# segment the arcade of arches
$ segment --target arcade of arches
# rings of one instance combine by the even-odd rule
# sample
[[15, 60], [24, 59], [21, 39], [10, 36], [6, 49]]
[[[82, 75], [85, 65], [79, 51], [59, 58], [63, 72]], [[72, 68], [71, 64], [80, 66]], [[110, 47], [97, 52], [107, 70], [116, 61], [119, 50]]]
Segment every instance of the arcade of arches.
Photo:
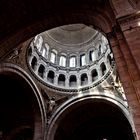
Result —
[[10, 2], [6, 1], [0, 1], [0, 85], [1, 89], [0, 96], [0, 140], [62, 140], [66, 139], [81, 140], [89, 139], [100, 140], [140, 140], [140, 54], [140, 0], [75, 0], [46, 0], [34, 1], [22, 0], [18, 1], [12, 0]]

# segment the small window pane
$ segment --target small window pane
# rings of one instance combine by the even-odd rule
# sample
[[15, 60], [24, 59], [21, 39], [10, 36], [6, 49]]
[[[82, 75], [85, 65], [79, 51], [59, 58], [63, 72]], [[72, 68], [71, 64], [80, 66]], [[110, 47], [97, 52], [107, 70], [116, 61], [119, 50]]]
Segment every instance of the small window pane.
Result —
[[59, 65], [65, 67], [66, 65], [66, 59], [63, 55], [62, 57], [61, 55]]
[[42, 56], [45, 57], [46, 49], [45, 51], [45, 47], [44, 49], [43, 47]]
[[72, 67], [76, 67], [76, 58], [75, 57], [71, 57], [70, 59], [70, 63], [69, 66]]
[[96, 59], [96, 52], [94, 51], [90, 51], [90, 59], [91, 61], [95, 61]]
[[55, 59], [56, 55], [53, 53], [51, 53], [51, 56], [50, 61], [53, 63], [55, 63]]
[[86, 59], [85, 55], [83, 55], [80, 57], [81, 61], [80, 59], [81, 65], [82, 66], [86, 65]]
[[36, 36], [34, 41], [36, 48], [37, 46], [38, 51], [41, 51], [41, 49], [43, 42], [43, 38], [41, 36], [37, 36], [37, 38]]
[[48, 59], [49, 50], [49, 46], [46, 42], [45, 44], [46, 52], [46, 54], [45, 54]]

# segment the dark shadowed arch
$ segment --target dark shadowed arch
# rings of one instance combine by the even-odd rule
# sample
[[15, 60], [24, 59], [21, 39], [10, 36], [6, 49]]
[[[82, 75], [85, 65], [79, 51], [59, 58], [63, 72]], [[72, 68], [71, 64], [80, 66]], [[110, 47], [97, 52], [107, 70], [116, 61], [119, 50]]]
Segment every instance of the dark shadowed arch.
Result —
[[118, 140], [125, 140], [123, 139], [131, 140], [135, 140], [133, 123], [132, 122], [132, 118], [128, 117], [128, 113], [129, 113], [125, 107], [120, 103], [108, 97], [102, 96], [87, 95], [87, 96], [80, 97], [76, 97], [68, 101], [60, 107], [52, 117], [49, 123], [48, 131], [47, 135], [47, 139], [52, 140], [65, 140], [63, 139], [71, 140], [71, 139], [75, 140], [79, 139], [81, 140], [90, 139], [101, 140], [105, 139]]
[[[87, 25], [90, 25], [104, 33], [108, 33], [112, 31], [112, 28], [115, 24], [115, 17], [112, 10], [110, 5], [109, 0], [102, 0], [104, 1], [96, 0], [87, 0], [89, 1], [83, 0], [77, 0], [76, 2], [73, 0], [67, 1], [67, 4], [64, 0], [56, 1], [52, 2], [52, 0], [48, 0], [48, 1], [41, 0], [39, 3], [35, 2], [31, 3], [26, 0], [22, 0], [24, 1], [16, 2], [15, 1], [14, 6], [19, 8], [13, 9], [12, 4], [7, 5], [8, 4], [4, 2], [0, 5], [4, 7], [5, 3], [7, 10], [5, 10], [5, 14], [6, 18], [0, 20], [4, 21], [0, 23], [0, 28], [1, 35], [0, 38], [0, 46], [4, 46], [0, 48], [0, 52], [4, 51], [11, 50], [18, 45], [23, 42], [39, 33], [49, 29], [63, 25], [75, 23], [83, 23]], [[4, 56], [3, 52], [0, 56], [0, 57]]]
[[2, 133], [2, 138], [6, 140], [16, 140], [19, 138], [33, 140], [41, 139], [43, 140], [45, 135], [45, 122], [46, 118], [44, 106], [41, 95], [35, 84], [29, 77], [20, 67], [10, 64], [6, 63], [8, 64], [1, 64], [0, 67], [0, 83], [1, 87], [0, 100], [0, 129]]

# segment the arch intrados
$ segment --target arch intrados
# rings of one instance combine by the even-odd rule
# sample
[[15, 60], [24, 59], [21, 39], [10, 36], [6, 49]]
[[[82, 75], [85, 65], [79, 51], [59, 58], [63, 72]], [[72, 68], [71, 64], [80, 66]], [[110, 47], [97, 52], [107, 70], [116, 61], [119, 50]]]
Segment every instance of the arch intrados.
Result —
[[[5, 76], [7, 79], [8, 77], [10, 78], [18, 82], [19, 82], [19, 84], [24, 86], [25, 89], [25, 85], [27, 89], [24, 90], [29, 90], [33, 92], [28, 92], [29, 95], [28, 96], [34, 100], [36, 100], [35, 104], [33, 105], [38, 108], [35, 112], [34, 129], [34, 138], [37, 138], [38, 136], [43, 138], [45, 136], [44, 132], [45, 134], [45, 127], [46, 117], [45, 108], [41, 94], [38, 89], [36, 85], [26, 72], [21, 68], [20, 67], [13, 64], [6, 63], [2, 63], [1, 65], [0, 63], [0, 74], [1, 76]], [[37, 133], [38, 131], [38, 135]], [[39, 124], [41, 125], [38, 125]], [[38, 127], [39, 126], [41, 127]]]
[[[88, 95], [84, 96], [79, 96], [75, 97], [72, 99], [71, 99], [63, 104], [62, 106], [57, 109], [55, 113], [51, 118], [49, 122], [47, 137], [49, 140], [53, 140], [54, 138], [55, 131], [56, 131], [59, 125], [60, 122], [61, 124], [61, 120], [65, 118], [68, 114], [68, 112], [72, 112], [72, 110], [76, 108], [74, 107], [80, 106], [87, 103], [87, 104], [98, 103], [102, 103], [100, 104], [104, 103], [107, 104], [113, 108], [115, 109], [122, 114], [124, 120], [125, 119], [127, 123], [128, 121], [128, 126], [129, 126], [131, 130], [132, 128], [132, 133], [134, 132], [135, 134], [135, 130], [133, 122], [131, 117], [130, 116], [129, 112], [125, 106], [124, 106], [122, 102], [117, 101], [112, 98], [105, 96]], [[52, 133], [53, 131], [53, 135]]]
[[82, 23], [92, 27], [101, 32], [105, 35], [106, 33], [111, 32], [113, 24], [114, 24], [113, 21], [111, 21], [107, 14], [104, 13], [97, 10], [97, 11], [92, 10], [94, 11], [89, 10], [88, 12], [85, 12], [83, 8], [81, 11], [77, 11], [74, 13], [64, 13], [66, 14], [59, 13], [52, 15], [48, 15], [47, 17], [39, 18], [41, 19], [36, 19], [33, 23], [29, 23], [25, 26], [10, 33], [8, 37], [8, 34], [5, 38], [1, 39], [0, 43], [3, 49], [7, 47], [9, 48], [9, 52], [11, 50], [21, 43], [27, 40], [44, 31], [60, 26], [69, 24]]

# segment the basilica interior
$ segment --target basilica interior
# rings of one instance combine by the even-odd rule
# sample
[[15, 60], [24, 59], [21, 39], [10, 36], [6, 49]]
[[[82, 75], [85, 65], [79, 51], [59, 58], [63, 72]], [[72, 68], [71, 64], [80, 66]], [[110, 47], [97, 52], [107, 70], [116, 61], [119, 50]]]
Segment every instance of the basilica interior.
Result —
[[0, 140], [78, 140], [87, 140], [91, 139], [96, 140], [140, 140], [140, 46], [140, 0], [75, 0], [48, 0], [32, 1], [25, 0], [15, 1], [17, 0], [5, 1], [1, 0], [0, 4], [0, 88]]

